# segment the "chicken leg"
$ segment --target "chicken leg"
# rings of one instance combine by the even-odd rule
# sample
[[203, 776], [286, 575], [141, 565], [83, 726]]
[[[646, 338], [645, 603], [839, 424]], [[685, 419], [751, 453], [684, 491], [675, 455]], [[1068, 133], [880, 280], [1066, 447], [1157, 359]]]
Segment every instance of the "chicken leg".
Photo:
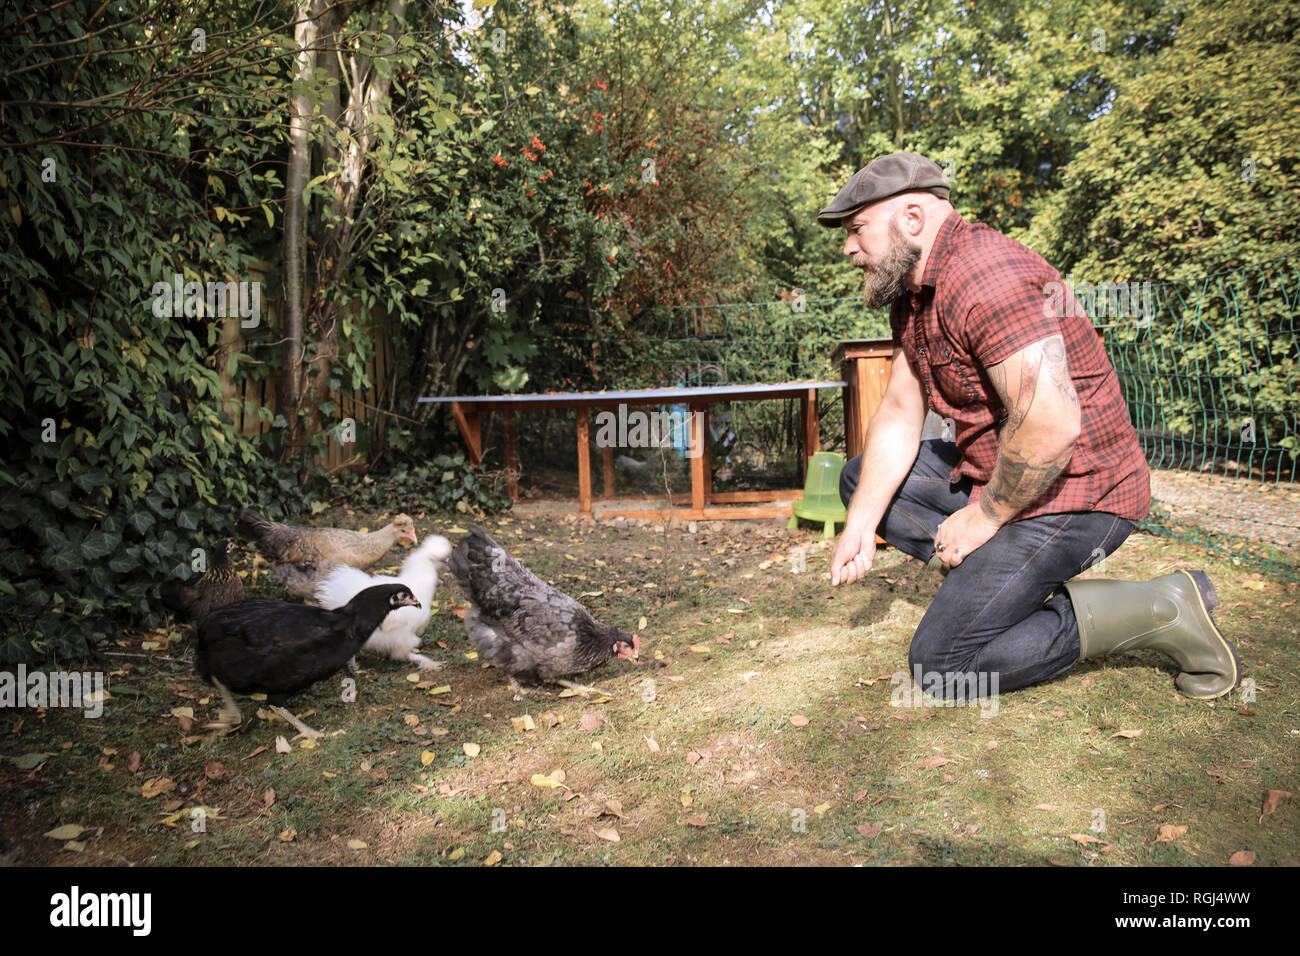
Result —
[[277, 705], [270, 705], [269, 710], [276, 714], [297, 729], [301, 735], [313, 740], [318, 740], [323, 738], [324, 734], [311, 728], [302, 722], [284, 707]]
[[594, 694], [610, 697], [615, 696], [604, 690], [594, 687], [573, 682], [566, 679], [557, 679], [555, 683], [584, 695], [584, 696]]
[[221, 694], [223, 699], [222, 705], [218, 712], [218, 720], [205, 725], [205, 729], [220, 730], [228, 731], [242, 723], [242, 715], [229, 690], [214, 676], [211, 681]]

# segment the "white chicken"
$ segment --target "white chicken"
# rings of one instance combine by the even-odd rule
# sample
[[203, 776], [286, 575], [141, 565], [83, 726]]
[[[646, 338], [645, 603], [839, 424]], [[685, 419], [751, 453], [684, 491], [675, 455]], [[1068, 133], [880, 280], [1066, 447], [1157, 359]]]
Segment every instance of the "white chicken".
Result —
[[421, 670], [436, 670], [445, 665], [416, 652], [430, 619], [430, 610], [438, 578], [438, 563], [445, 561], [453, 551], [450, 542], [444, 537], [431, 535], [405, 559], [397, 576], [372, 575], [352, 567], [337, 566], [317, 582], [314, 593], [315, 603], [326, 609], [335, 609], [343, 606], [364, 589], [383, 584], [403, 584], [410, 589], [421, 606], [401, 607], [391, 612], [373, 632], [361, 650], [417, 664]]

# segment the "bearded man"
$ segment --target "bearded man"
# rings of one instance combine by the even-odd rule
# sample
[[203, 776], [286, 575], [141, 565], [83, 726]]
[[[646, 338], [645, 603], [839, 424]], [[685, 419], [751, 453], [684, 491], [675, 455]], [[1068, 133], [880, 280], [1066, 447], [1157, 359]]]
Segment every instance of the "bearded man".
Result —
[[[950, 699], [964, 697], [973, 685], [1009, 690], [1054, 678], [1081, 661], [1122, 650], [1150, 648], [1165, 652], [1179, 667], [1175, 685], [1186, 696], [1209, 700], [1231, 692], [1241, 679], [1239, 658], [1210, 615], [1219, 602], [1205, 573], [1181, 571], [1141, 583], [1108, 579], [1070, 580], [1117, 549], [1151, 505], [1148, 470], [1115, 375], [1095, 329], [1060, 284], [1060, 274], [1036, 253], [982, 224], [965, 221], [949, 203], [949, 184], [937, 163], [917, 154], [893, 152], [860, 169], [817, 217], [820, 225], [846, 230], [843, 252], [863, 273], [867, 307], [889, 307], [894, 349], [887, 387], [865, 436], [864, 452], [844, 467], [840, 490], [849, 514], [830, 561], [833, 586], [864, 578], [875, 558], [875, 535], [922, 561], [941, 563], [945, 578], [912, 639], [908, 664], [916, 678]], [[951, 423], [956, 443], [921, 440], [927, 408]]]

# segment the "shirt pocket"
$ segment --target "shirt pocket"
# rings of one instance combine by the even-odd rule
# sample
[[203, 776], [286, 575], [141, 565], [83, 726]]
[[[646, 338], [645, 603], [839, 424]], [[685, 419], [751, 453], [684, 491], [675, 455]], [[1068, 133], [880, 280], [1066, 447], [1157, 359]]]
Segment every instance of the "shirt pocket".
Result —
[[948, 403], [956, 407], [972, 405], [979, 401], [979, 391], [977, 385], [977, 375], [974, 369], [967, 365], [952, 347], [945, 343], [930, 350], [930, 366], [936, 385]]

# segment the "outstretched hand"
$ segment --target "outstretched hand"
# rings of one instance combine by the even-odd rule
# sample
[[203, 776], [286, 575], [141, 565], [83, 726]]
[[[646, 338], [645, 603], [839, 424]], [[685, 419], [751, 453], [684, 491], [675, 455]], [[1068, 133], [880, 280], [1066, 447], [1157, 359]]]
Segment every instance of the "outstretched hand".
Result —
[[846, 584], [865, 577], [872, 565], [876, 549], [875, 536], [870, 530], [864, 534], [862, 530], [846, 526], [837, 542], [831, 558], [831, 585]]

